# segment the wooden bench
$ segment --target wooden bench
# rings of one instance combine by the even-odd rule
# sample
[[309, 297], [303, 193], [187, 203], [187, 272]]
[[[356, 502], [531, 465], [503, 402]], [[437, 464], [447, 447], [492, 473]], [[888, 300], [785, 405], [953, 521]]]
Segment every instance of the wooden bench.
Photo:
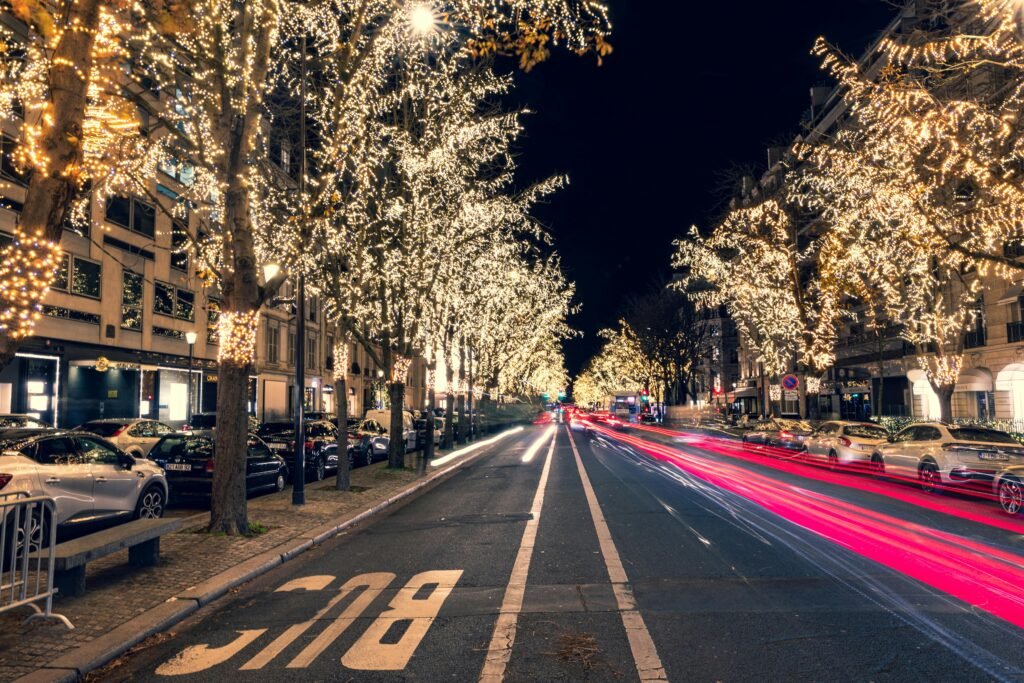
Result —
[[[152, 566], [158, 563], [160, 536], [180, 530], [183, 519], [139, 519], [58, 544], [55, 548], [55, 566], [54, 585], [58, 590], [58, 596], [80, 596], [86, 592], [85, 571], [87, 563], [127, 548], [129, 552], [129, 565], [134, 566]], [[44, 561], [48, 552], [36, 553]]]

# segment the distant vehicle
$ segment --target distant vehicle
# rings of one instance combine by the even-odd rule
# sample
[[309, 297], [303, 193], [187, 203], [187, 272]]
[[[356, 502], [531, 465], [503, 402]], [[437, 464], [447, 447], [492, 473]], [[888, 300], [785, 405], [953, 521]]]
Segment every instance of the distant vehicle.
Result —
[[936, 421], [909, 425], [875, 449], [871, 460], [877, 470], [886, 474], [917, 481], [923, 490], [933, 492], [946, 488], [968, 488], [998, 486], [1008, 476], [1013, 477], [1015, 469], [1024, 465], [1024, 446], [1007, 433], [979, 426], [947, 425]]
[[[73, 536], [96, 528], [139, 518], [158, 518], [163, 516], [168, 498], [168, 486], [163, 470], [157, 465], [145, 459], [136, 459], [101, 437], [89, 434], [49, 429], [6, 430], [0, 436], [0, 495], [19, 493], [53, 498], [56, 507], [55, 520], [31, 520], [28, 534], [30, 550], [38, 549], [47, 537], [45, 532], [47, 524], [56, 523], [60, 536]], [[11, 537], [0, 540], [8, 561], [15, 544], [13, 524], [7, 526]], [[18, 538], [19, 549], [25, 540]]]
[[871, 456], [877, 446], [887, 442], [888, 434], [886, 429], [877, 424], [845, 421], [832, 421], [824, 423], [804, 440], [803, 444], [808, 456], [812, 459], [826, 462], [830, 468], [834, 469], [840, 466], [857, 465], [870, 465]]
[[[216, 464], [213, 436], [176, 433], [163, 437], [151, 450], [151, 459], [164, 469], [171, 493], [174, 497], [211, 496], [213, 476]], [[248, 494], [269, 490], [280, 491], [285, 488], [288, 477], [288, 467], [283, 459], [272, 452], [258, 436], [250, 434], [247, 443], [246, 474], [246, 489]]]
[[[304, 426], [305, 436], [304, 465], [307, 479], [320, 481], [324, 479], [328, 470], [337, 470], [338, 464], [337, 441], [338, 432], [336, 427], [328, 421], [307, 421]], [[257, 432], [258, 436], [264, 439], [269, 448], [284, 459], [288, 466], [290, 472], [295, 473], [295, 421], [275, 421], [262, 424]]]
[[20, 414], [2, 414], [0, 417], [0, 430], [15, 429], [42, 429], [53, 428], [53, 425], [47, 423], [32, 415]]
[[778, 418], [772, 418], [757, 425], [750, 431], [744, 434], [741, 438], [742, 442], [786, 448], [793, 450], [802, 450], [804, 441], [813, 431], [812, 427], [804, 421]]
[[74, 431], [87, 432], [96, 434], [109, 440], [121, 449], [135, 457], [143, 458], [147, 457], [150, 450], [162, 436], [175, 432], [172, 427], [159, 421], [137, 418], [116, 419], [111, 418], [90, 421], [76, 427]]
[[650, 413], [644, 413], [639, 416], [638, 422], [641, 424], [656, 424], [657, 420], [655, 416]]

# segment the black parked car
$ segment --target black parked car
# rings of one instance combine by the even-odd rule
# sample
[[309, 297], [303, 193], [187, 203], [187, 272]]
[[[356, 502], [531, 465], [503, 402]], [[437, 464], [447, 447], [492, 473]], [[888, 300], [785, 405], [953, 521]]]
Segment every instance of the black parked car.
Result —
[[[213, 437], [208, 435], [196, 435], [177, 433], [162, 437], [150, 452], [150, 458], [164, 469], [172, 496], [211, 496], [213, 474], [216, 467]], [[255, 435], [249, 435], [247, 448], [246, 471], [246, 489], [249, 494], [259, 491], [280, 491], [285, 487], [288, 477], [288, 468], [284, 460], [269, 449], [264, 441]]]
[[[324, 479], [328, 470], [336, 471], [338, 466], [337, 443], [337, 428], [328, 421], [310, 421], [305, 424], [305, 466], [306, 478], [320, 481]], [[295, 430], [293, 421], [275, 421], [262, 424], [257, 434], [266, 440], [268, 447], [285, 460], [291, 472], [295, 472], [294, 462], [295, 458]]]

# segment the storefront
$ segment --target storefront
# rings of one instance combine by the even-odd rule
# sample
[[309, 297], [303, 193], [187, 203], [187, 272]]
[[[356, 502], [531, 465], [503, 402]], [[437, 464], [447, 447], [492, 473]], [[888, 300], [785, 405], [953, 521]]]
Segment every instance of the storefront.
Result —
[[25, 352], [16, 354], [15, 359], [0, 372], [0, 414], [17, 413], [30, 415], [55, 426], [63, 423], [63, 417], [60, 413], [60, 398], [61, 389], [60, 357], [55, 355]]

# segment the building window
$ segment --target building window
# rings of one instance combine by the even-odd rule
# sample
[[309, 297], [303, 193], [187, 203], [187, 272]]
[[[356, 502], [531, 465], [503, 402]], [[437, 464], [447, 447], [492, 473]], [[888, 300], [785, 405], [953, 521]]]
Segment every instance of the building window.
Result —
[[171, 156], [158, 163], [158, 169], [163, 173], [178, 181], [182, 185], [188, 187], [193, 186], [195, 179], [195, 170], [193, 165], [189, 163], [179, 161]]
[[123, 273], [123, 287], [121, 321], [121, 328], [138, 331], [142, 331], [143, 313], [144, 279], [142, 275], [125, 269]]
[[154, 313], [187, 321], [194, 321], [194, 304], [195, 296], [192, 291], [175, 287], [167, 283], [155, 282]]
[[307, 340], [306, 359], [306, 366], [310, 368], [317, 368], [317, 341], [315, 337], [310, 336]]
[[276, 364], [279, 360], [279, 328], [271, 325], [268, 321], [266, 330], [267, 338], [266, 346], [267, 352], [267, 362]]
[[19, 142], [13, 138], [6, 136], [2, 136], [2, 141], [0, 141], [0, 176], [17, 184], [23, 186], [27, 185], [29, 179], [30, 173], [22, 170], [17, 167], [14, 160], [17, 152], [20, 146]]
[[181, 272], [188, 272], [189, 257], [188, 252], [189, 241], [187, 225], [180, 221], [174, 220], [172, 230], [172, 247], [170, 259], [170, 267]]
[[43, 306], [43, 313], [48, 316], [61, 319], [97, 325], [100, 325], [101, 319], [99, 315], [66, 308], [46, 305], [48, 306]]
[[51, 286], [52, 289], [99, 300], [101, 293], [102, 265], [76, 256], [65, 254], [56, 272], [54, 282]]
[[155, 207], [136, 198], [128, 198], [116, 196], [108, 199], [106, 210], [106, 220], [110, 222], [151, 238], [155, 236]]
[[219, 345], [219, 332], [220, 310], [220, 303], [215, 300], [209, 300], [207, 308], [207, 343], [214, 345]]
[[178, 330], [156, 326], [153, 326], [152, 331], [155, 336], [179, 340], [185, 340], [184, 333]]

